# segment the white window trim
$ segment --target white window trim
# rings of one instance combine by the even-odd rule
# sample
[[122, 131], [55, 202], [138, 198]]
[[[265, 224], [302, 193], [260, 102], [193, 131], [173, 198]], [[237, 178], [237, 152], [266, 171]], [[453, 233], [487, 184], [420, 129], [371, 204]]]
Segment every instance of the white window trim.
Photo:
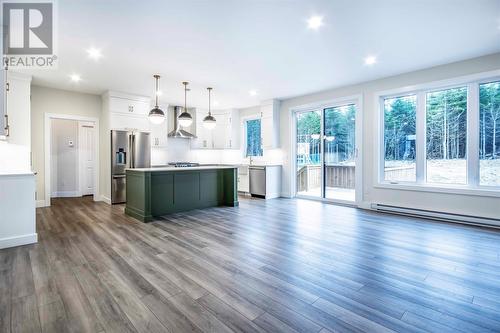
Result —
[[[363, 119], [364, 105], [363, 94], [356, 94], [354, 95], [344, 96], [332, 99], [318, 101], [293, 107], [289, 109], [290, 123], [290, 130], [289, 134], [291, 169], [292, 171], [289, 176], [290, 184], [290, 196], [319, 201], [361, 207], [364, 203], [363, 188]], [[357, 171], [355, 177], [355, 202], [333, 199], [321, 198], [303, 195], [297, 196], [296, 172], [292, 170], [296, 170], [296, 148], [297, 140], [296, 136], [297, 126], [297, 114], [313, 111], [322, 111], [327, 108], [342, 106], [349, 104], [355, 104], [357, 109], [356, 118], [356, 127], [355, 131], [357, 155], [356, 164]], [[322, 127], [321, 132], [324, 132]]]
[[[449, 79], [437, 81], [378, 92], [375, 93], [375, 104], [378, 109], [375, 129], [378, 134], [378, 143], [375, 158], [375, 188], [397, 189], [403, 190], [483, 196], [500, 197], [500, 186], [485, 186], [479, 184], [479, 85], [500, 80], [500, 70], [486, 72]], [[426, 124], [426, 93], [444, 89], [467, 86], [467, 151], [466, 155], [467, 161], [467, 185], [443, 184], [426, 183]], [[416, 182], [390, 182], [384, 180], [384, 99], [395, 97], [400, 97], [413, 94], [417, 96], [416, 133], [417, 137], [416, 144]]]

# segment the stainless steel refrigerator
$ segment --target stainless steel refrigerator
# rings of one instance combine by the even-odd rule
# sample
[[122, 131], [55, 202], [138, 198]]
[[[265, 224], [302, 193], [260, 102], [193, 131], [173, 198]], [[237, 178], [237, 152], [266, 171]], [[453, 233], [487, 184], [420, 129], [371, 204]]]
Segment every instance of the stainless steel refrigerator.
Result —
[[151, 151], [150, 134], [145, 132], [136, 132], [116, 130], [111, 130], [111, 200], [112, 204], [126, 202], [126, 183], [125, 168], [146, 168], [151, 166]]

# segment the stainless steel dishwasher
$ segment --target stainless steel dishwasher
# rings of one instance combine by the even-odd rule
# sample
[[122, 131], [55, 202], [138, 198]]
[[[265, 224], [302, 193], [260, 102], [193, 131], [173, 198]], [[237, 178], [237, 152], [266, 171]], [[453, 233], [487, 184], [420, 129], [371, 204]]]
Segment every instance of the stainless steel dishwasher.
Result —
[[250, 194], [253, 196], [266, 197], [266, 166], [249, 166], [249, 186]]

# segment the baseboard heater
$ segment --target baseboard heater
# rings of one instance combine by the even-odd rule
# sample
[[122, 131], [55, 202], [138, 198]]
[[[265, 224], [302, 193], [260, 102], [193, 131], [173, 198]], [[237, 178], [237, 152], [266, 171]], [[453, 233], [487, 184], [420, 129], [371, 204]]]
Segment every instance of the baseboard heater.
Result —
[[430, 219], [443, 221], [474, 225], [497, 228], [500, 228], [500, 219], [485, 218], [467, 215], [440, 212], [436, 211], [396, 206], [382, 204], [372, 203], [371, 208], [376, 211], [389, 213]]

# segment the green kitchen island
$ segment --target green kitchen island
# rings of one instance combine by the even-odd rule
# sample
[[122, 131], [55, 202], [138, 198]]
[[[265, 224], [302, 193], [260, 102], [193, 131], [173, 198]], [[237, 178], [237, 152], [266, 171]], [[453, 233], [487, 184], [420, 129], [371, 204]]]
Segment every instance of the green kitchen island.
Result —
[[238, 206], [237, 185], [237, 166], [197, 166], [195, 167], [184, 167], [180, 168], [172, 167], [137, 168], [126, 170], [126, 203], [125, 210], [126, 214], [144, 222], [152, 221], [156, 217], [178, 212], [217, 206]]

